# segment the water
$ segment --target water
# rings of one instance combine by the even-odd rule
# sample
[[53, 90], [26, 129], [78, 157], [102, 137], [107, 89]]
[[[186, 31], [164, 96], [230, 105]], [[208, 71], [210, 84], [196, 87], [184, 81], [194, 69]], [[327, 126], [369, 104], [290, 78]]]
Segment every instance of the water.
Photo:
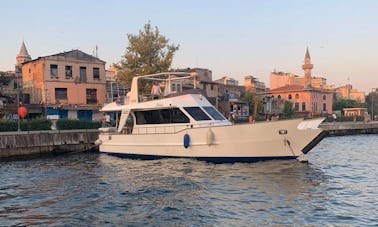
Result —
[[309, 164], [304, 164], [295, 160], [283, 161], [270, 161], [247, 164], [211, 164], [194, 160], [180, 159], [165, 159], [153, 161], [144, 161], [123, 159], [96, 153], [87, 153], [14, 161], [0, 162], [0, 226], [147, 226], [264, 226], [268, 225], [281, 226], [321, 226], [325, 225], [346, 226], [378, 226], [378, 220], [378, 153], [378, 135], [361, 135], [359, 136], [331, 137], [325, 139], [308, 154]]

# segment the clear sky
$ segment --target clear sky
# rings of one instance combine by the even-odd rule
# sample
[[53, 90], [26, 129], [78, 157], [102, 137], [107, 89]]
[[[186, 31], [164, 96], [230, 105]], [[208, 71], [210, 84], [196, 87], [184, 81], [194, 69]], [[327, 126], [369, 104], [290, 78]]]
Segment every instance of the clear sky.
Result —
[[14, 70], [15, 59], [23, 40], [33, 59], [39, 57], [76, 49], [92, 54], [97, 44], [99, 58], [107, 62], [107, 67], [113, 63], [119, 62], [128, 44], [127, 33], [137, 34], [147, 21], [160, 29], [161, 34], [169, 38], [172, 43], [179, 44], [181, 48], [176, 52], [172, 68], [202, 67], [212, 70], [214, 80], [226, 75], [238, 80], [242, 86], [244, 76], [252, 75], [258, 78], [268, 86], [270, 72], [274, 70], [295, 73], [303, 76], [302, 66], [307, 45], [314, 68], [311, 75], [326, 77], [327, 83], [338, 86], [350, 83], [358, 90], [368, 92], [378, 87], [378, 0], [226, 0], [194, 0], [188, 1], [168, 0], [27, 0], [0, 0], [0, 71]]

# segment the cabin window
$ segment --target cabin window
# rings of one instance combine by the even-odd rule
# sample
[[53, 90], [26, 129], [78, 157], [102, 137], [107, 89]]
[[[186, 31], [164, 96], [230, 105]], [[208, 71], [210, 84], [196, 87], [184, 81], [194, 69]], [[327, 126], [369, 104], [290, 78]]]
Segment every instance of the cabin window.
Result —
[[208, 114], [215, 120], [225, 120], [225, 119], [215, 108], [211, 106], [206, 106], [208, 107], [203, 107]]
[[144, 111], [135, 111], [136, 123], [137, 125], [150, 124], [160, 124], [181, 123], [188, 123], [190, 122], [188, 117], [178, 108], [170, 108], [168, 109], [163, 109]]
[[211, 120], [211, 118], [199, 107], [184, 107], [184, 108], [196, 121]]

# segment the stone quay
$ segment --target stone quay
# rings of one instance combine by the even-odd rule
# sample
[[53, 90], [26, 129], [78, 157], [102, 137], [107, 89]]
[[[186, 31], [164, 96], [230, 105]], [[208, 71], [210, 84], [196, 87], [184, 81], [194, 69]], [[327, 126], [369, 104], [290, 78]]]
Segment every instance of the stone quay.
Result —
[[0, 160], [10, 158], [48, 154], [59, 154], [63, 153], [87, 151], [92, 150], [96, 150], [97, 146], [94, 144], [98, 136], [99, 131], [96, 129], [84, 129], [80, 130], [59, 130], [37, 131], [4, 132], [0, 132]]

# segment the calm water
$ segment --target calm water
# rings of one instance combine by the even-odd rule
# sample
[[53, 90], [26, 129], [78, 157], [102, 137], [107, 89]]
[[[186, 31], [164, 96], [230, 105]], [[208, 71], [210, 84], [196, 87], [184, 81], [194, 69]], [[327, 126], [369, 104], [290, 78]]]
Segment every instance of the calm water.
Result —
[[358, 136], [332, 137], [326, 138], [308, 154], [309, 164], [304, 164], [295, 160], [287, 161], [270, 161], [247, 164], [211, 164], [194, 160], [176, 159], [167, 159], [155, 161], [145, 161], [122, 159], [101, 154], [87, 153], [35, 159], [26, 161], [16, 161], [0, 162], [0, 226], [39, 226], [43, 225], [56, 226], [143, 226], [147, 225], [162, 226], [227, 226], [298, 225], [321, 226], [325, 225], [348, 226], [378, 226], [378, 135], [362, 135]]

